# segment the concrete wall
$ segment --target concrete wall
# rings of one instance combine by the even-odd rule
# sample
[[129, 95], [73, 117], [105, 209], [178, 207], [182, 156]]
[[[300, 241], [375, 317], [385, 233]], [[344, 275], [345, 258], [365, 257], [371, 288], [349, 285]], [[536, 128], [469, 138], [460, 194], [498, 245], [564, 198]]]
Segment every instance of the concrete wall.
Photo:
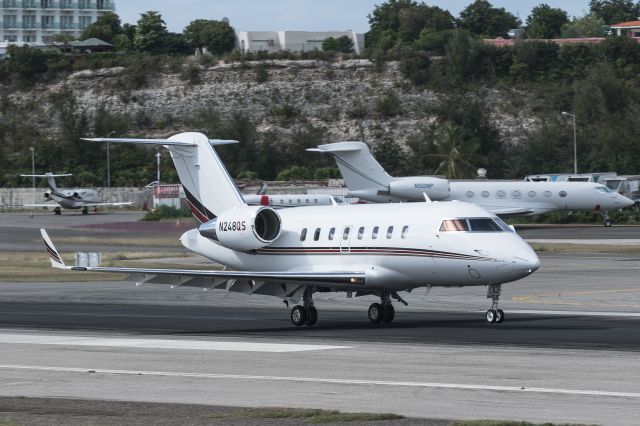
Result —
[[324, 31], [320, 32], [304, 31], [236, 31], [237, 46], [243, 53], [248, 52], [256, 52], [260, 51], [275, 52], [283, 50], [288, 50], [294, 52], [311, 51], [315, 49], [322, 50], [322, 42], [329, 37], [338, 38], [343, 36], [347, 36], [353, 41], [354, 47], [354, 51], [359, 54], [364, 48], [364, 34], [359, 34], [352, 31]]

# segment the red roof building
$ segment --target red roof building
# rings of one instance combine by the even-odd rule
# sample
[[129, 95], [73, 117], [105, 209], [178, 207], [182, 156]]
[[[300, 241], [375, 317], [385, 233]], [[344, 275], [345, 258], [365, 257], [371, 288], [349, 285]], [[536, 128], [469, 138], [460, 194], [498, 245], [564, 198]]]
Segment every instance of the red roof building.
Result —
[[629, 37], [636, 38], [640, 38], [640, 20], [636, 21], [624, 22], [612, 25], [611, 24], [611, 29], [615, 30], [617, 35], [621, 36], [625, 34]]

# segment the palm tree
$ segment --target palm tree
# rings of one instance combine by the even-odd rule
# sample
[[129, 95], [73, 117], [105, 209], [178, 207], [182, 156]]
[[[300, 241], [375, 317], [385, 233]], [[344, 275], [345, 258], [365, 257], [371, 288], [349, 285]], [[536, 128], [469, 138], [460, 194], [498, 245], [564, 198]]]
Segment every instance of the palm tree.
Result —
[[435, 133], [435, 142], [437, 153], [429, 155], [441, 159], [441, 160], [435, 172], [437, 174], [443, 174], [449, 179], [473, 177], [475, 170], [474, 165], [470, 163], [470, 159], [476, 154], [478, 147], [476, 142], [465, 137], [462, 127], [448, 121], [439, 127]]

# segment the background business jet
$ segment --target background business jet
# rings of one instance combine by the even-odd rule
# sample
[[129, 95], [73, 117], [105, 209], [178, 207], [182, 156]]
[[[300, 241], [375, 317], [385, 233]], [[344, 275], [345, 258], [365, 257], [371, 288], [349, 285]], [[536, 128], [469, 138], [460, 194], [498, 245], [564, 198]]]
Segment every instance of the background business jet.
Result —
[[52, 201], [58, 205], [54, 208], [54, 212], [57, 216], [61, 214], [61, 208], [68, 209], [82, 209], [82, 214], [88, 214], [89, 207], [120, 206], [131, 205], [131, 202], [122, 202], [108, 203], [104, 202], [95, 189], [80, 188], [70, 189], [59, 189], [55, 181], [55, 177], [73, 176], [70, 174], [54, 174], [49, 172], [42, 175], [19, 175], [23, 177], [44, 177], [48, 180], [49, 191], [44, 193], [45, 201], [49, 201], [49, 203], [31, 204], [25, 204], [24, 207], [53, 207]]
[[319, 317], [313, 302], [315, 292], [345, 292], [354, 296], [376, 295], [381, 302], [371, 304], [367, 312], [371, 323], [392, 322], [395, 316], [392, 298], [406, 304], [398, 292], [427, 286], [488, 286], [487, 297], [492, 299], [491, 308], [485, 313], [488, 323], [501, 323], [505, 313], [498, 307], [501, 285], [527, 276], [539, 268], [539, 259], [529, 245], [498, 218], [477, 205], [461, 202], [438, 202], [317, 206], [276, 210], [266, 206], [248, 206], [245, 202], [206, 136], [200, 133], [182, 133], [165, 140], [113, 139], [104, 138], [88, 139], [99, 142], [152, 143], [164, 145], [170, 152], [193, 214], [200, 226], [181, 235], [180, 240], [186, 248], [223, 265], [223, 270], [156, 269], [108, 267], [67, 267], [45, 230], [41, 230], [53, 267], [72, 270], [129, 273], [129, 279], [139, 284], [160, 284], [215, 289], [274, 296], [296, 304], [289, 315], [294, 325], [314, 325]]
[[612, 222], [606, 211], [633, 206], [633, 201], [601, 184], [585, 182], [546, 182], [471, 180], [450, 180], [429, 176], [393, 177], [388, 174], [372, 155], [367, 145], [361, 142], [341, 142], [317, 146], [307, 151], [332, 154], [349, 190], [348, 195], [376, 203], [383, 202], [422, 201], [426, 193], [431, 200], [447, 201], [454, 200], [473, 202], [502, 217], [515, 216], [529, 216], [558, 211], [595, 211], [602, 214], [604, 226], [611, 226]]

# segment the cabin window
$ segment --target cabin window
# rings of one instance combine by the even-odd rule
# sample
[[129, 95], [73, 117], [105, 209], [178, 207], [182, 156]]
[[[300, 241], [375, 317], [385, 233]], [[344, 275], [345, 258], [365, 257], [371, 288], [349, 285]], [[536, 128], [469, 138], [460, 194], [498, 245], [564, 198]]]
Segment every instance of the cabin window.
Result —
[[611, 189], [611, 188], [604, 186], [600, 186], [602, 187], [598, 187], [595, 189], [599, 192], [606, 193], [611, 193], [616, 192]]
[[565, 197], [567, 196], [567, 192], [565, 191], [560, 191], [559, 194], [559, 196], [564, 198]]
[[521, 191], [517, 190], [515, 190], [511, 192], [511, 197], [514, 199], [520, 199], [522, 194]]
[[334, 238], [336, 228], [334, 227], [332, 227], [329, 232], [328, 237], [329, 240], [333, 240]]
[[318, 199], [316, 197], [314, 200], [314, 203], [318, 203]]
[[283, 204], [284, 203], [284, 199], [280, 199], [280, 203]]
[[378, 231], [379, 231], [379, 227], [377, 226], [375, 226], [372, 231], [372, 239], [377, 239]]
[[297, 199], [297, 204], [301, 204], [301, 200], [299, 199]]
[[344, 228], [343, 235], [343, 240], [348, 240], [350, 231], [350, 226], [349, 228], [348, 226]]
[[404, 226], [402, 229], [401, 237], [402, 239], [406, 239], [408, 232], [409, 226]]
[[307, 199], [305, 200], [306, 204], [309, 204], [311, 202], [309, 201], [311, 200]]
[[466, 220], [462, 219], [453, 219], [449, 220], [444, 220], [441, 225], [440, 230], [441, 232], [452, 231], [468, 231], [468, 225]]
[[363, 238], [365, 228], [364, 227], [360, 227], [358, 231], [357, 239], [360, 240]]
[[536, 192], [534, 191], [529, 191], [528, 194], [529, 197], [534, 198], [536, 196]]
[[307, 232], [307, 228], [304, 228], [301, 233], [300, 237], [300, 241], [305, 241]]
[[553, 194], [549, 191], [544, 191], [544, 194], [543, 192], [544, 197], [551, 197], [552, 195]]
[[496, 192], [496, 198], [501, 199], [505, 198], [506, 196], [506, 195], [505, 191], [501, 190], [500, 190]]
[[482, 191], [481, 196], [484, 198], [488, 198], [490, 194], [488, 191]]
[[387, 230], [386, 238], [388, 239], [392, 238], [393, 231], [394, 227], [393, 226], [389, 226]]
[[321, 229], [322, 228], [316, 228], [315, 232], [314, 233], [314, 241], [318, 241], [320, 237]]
[[288, 200], [289, 204], [293, 204], [293, 203], [292, 199], [290, 199]]
[[474, 193], [473, 191], [468, 191], [465, 193], [466, 197], [471, 198], [473, 198], [475, 194]]

